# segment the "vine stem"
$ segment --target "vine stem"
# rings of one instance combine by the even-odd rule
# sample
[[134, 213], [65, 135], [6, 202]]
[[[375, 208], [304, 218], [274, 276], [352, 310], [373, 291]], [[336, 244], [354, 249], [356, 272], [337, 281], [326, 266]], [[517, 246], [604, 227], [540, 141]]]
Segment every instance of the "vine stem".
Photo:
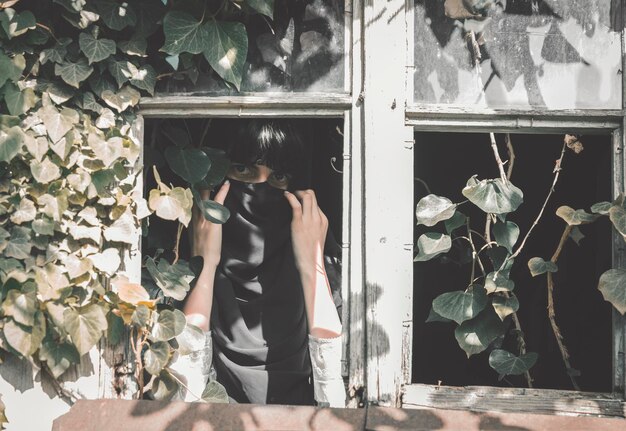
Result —
[[539, 222], [548, 203], [554, 191], [560, 175], [562, 162], [565, 154], [566, 149], [566, 145], [564, 142], [560, 156], [557, 160], [555, 164], [553, 181], [549, 191], [539, 212], [536, 218], [518, 248], [510, 257], [505, 260], [505, 264], [509, 260], [513, 259], [519, 255], [524, 247], [526, 242], [534, 229]]
[[172, 263], [172, 265], [174, 265], [178, 262], [179, 258], [179, 250], [181, 235], [182, 235], [183, 225], [180, 221], [178, 224], [178, 226], [176, 238], [176, 242], [173, 250], [174, 254], [174, 259]]
[[141, 354], [144, 345], [147, 339], [147, 334], [141, 334], [131, 326], [131, 339], [134, 338], [134, 342], [131, 343], [131, 347], [135, 356], [135, 360], [137, 368], [136, 372], [136, 376], [138, 383], [139, 388], [138, 392], [137, 399], [143, 399], [144, 383], [143, 373], [144, 367], [143, 360]]
[[[508, 168], [507, 172], [504, 171], [504, 164], [500, 157], [494, 133], [490, 133], [491, 144], [494, 155], [500, 174], [502, 180], [505, 184], [509, 181], [512, 175], [515, 157], [515, 154], [511, 139], [510, 134], [505, 134], [505, 139], [509, 153]], [[516, 311], [511, 314], [517, 334], [518, 348], [521, 356], [527, 353], [526, 345], [520, 321]], [[491, 225], [491, 214], [486, 214], [485, 235], [488, 241], [485, 247], [487, 246], [491, 247], [490, 229]], [[528, 369], [524, 373], [528, 388], [533, 388], [533, 380]], [[510, 298], [510, 293], [505, 291], [503, 294], [506, 299]]]
[[55, 36], [53, 32], [49, 27], [45, 25], [40, 23], [36, 23], [36, 26], [41, 28], [47, 31], [58, 44], [59, 42], [59, 41]]
[[[548, 315], [552, 329], [558, 344], [564, 364], [565, 364], [567, 373], [575, 390], [580, 392], [580, 388], [575, 378], [571, 373], [572, 369], [569, 359], [569, 354], [564, 342], [564, 338], [556, 321], [556, 317], [553, 294], [555, 286], [552, 272], [547, 272], [547, 303]], [[552, 264], [553, 262], [555, 265], [569, 236], [573, 228], [571, 225], [567, 225], [564, 230], [556, 250], [551, 259]]]

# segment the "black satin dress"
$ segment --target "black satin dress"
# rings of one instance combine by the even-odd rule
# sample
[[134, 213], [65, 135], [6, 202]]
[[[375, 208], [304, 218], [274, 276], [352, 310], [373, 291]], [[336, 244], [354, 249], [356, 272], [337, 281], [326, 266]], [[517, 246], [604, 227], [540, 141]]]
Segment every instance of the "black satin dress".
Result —
[[[313, 395], [310, 358], [308, 351], [308, 328], [301, 282], [296, 268], [291, 242], [290, 225], [292, 212], [283, 192], [265, 183], [251, 184], [233, 180], [224, 204], [231, 212], [230, 218], [223, 226], [222, 254], [215, 278], [211, 325], [213, 337], [214, 365], [218, 380], [226, 389], [232, 400], [240, 403], [313, 405]], [[336, 256], [326, 256], [326, 265], [336, 304], [340, 305], [339, 284], [340, 270], [336, 264], [338, 255], [335, 249]]]

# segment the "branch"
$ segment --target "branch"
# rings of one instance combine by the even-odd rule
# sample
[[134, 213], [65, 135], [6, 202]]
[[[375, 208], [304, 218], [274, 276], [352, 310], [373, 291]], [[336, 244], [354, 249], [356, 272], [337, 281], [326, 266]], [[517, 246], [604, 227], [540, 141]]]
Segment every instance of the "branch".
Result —
[[174, 259], [171, 265], [175, 265], [179, 259], [179, 249], [181, 236], [183, 228], [183, 224], [179, 221], [176, 238], [176, 242], [173, 250], [174, 254]]
[[499, 153], [494, 133], [490, 133], [491, 144], [498, 167], [500, 173], [500, 177], [505, 184], [509, 181], [506, 174], [505, 173], [504, 168], [504, 164], [501, 159]]
[[516, 258], [521, 252], [525, 244], [533, 230], [536, 226], [541, 218], [550, 198], [554, 191], [560, 174], [562, 162], [565, 154], [566, 146], [564, 143], [563, 145], [560, 157], [556, 162], [554, 170], [554, 176], [552, 184], [544, 202], [537, 216], [524, 238], [522, 242], [518, 248], [510, 257], [505, 260], [505, 264], [509, 260]]
[[[548, 315], [554, 335], [560, 350], [563, 361], [566, 367], [567, 374], [568, 374], [575, 390], [579, 391], [580, 389], [572, 372], [572, 368], [568, 358], [570, 357], [564, 342], [564, 338], [556, 322], [553, 293], [555, 285], [552, 273], [548, 271], [547, 276], [547, 287]], [[569, 236], [573, 227], [569, 225], [567, 225], [564, 230], [559, 243], [555, 252], [550, 261], [556, 264], [556, 263], [565, 243]]]
[[515, 159], [515, 155], [514, 148], [512, 144], [511, 138], [509, 133], [505, 133], [505, 141], [506, 143], [509, 156], [508, 162], [507, 175], [507, 179], [510, 180], [512, 173], [514, 165]]

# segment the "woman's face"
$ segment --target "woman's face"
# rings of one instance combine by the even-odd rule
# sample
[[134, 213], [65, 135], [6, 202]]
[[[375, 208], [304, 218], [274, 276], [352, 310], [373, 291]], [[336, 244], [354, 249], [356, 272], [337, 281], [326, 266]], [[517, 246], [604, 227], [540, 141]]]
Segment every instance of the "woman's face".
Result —
[[227, 176], [228, 178], [247, 183], [259, 183], [266, 182], [270, 185], [278, 189], [287, 190], [290, 179], [290, 175], [275, 170], [265, 165], [258, 162], [253, 164], [247, 164], [235, 163], [233, 162], [230, 167]]

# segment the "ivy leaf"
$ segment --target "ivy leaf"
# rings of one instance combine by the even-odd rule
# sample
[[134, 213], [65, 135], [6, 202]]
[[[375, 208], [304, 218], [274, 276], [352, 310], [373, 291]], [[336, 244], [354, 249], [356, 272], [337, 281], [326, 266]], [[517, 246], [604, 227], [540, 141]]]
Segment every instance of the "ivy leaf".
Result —
[[23, 356], [28, 357], [35, 353], [40, 346], [46, 331], [45, 319], [41, 311], [37, 311], [35, 315], [34, 326], [30, 327], [23, 326], [17, 323], [13, 320], [9, 320], [4, 324], [3, 331], [5, 338], [9, 345]]
[[271, 19], [273, 19], [274, 11], [274, 0], [246, 0], [246, 3], [252, 8], [261, 14], [265, 15]]
[[438, 314], [434, 310], [431, 305], [431, 308], [428, 316], [426, 320], [425, 319], [425, 323], [438, 322], [442, 322], [444, 323], [451, 322], [451, 320], [443, 317]]
[[585, 236], [577, 226], [574, 226], [571, 231], [569, 235], [570, 238], [578, 245], [580, 245], [580, 241], [585, 238]]
[[134, 219], [130, 212], [127, 211], [108, 227], [104, 229], [103, 235], [107, 241], [120, 242], [128, 244], [134, 244], [139, 234], [135, 225]]
[[178, 175], [186, 181], [192, 184], [199, 182], [206, 176], [211, 165], [210, 159], [202, 150], [194, 148], [182, 148], [175, 146], [168, 146], [165, 150], [164, 154], [170, 168]]
[[89, 66], [83, 58], [74, 63], [65, 61], [65, 62], [55, 65], [55, 74], [60, 76], [66, 83], [75, 88], [79, 88], [80, 83], [89, 77], [93, 71], [93, 67]]
[[159, 377], [154, 380], [152, 392], [154, 399], [167, 401], [171, 400], [178, 395], [181, 389], [177, 381], [170, 373], [167, 369], [160, 373]]
[[85, 92], [83, 95], [82, 104], [82, 109], [87, 110], [100, 114], [104, 108], [97, 102], [93, 93], [89, 92]]
[[35, 205], [31, 200], [26, 198], [22, 198], [17, 208], [10, 218], [11, 222], [16, 224], [20, 224], [34, 220], [37, 213]]
[[209, 147], [203, 147], [202, 149], [207, 155], [211, 161], [209, 170], [206, 176], [199, 182], [195, 184], [197, 189], [211, 189], [223, 181], [226, 175], [230, 166], [230, 161], [223, 150], [221, 150]]
[[222, 224], [226, 222], [230, 216], [230, 211], [224, 206], [214, 201], [210, 200], [202, 200], [198, 198], [195, 201], [197, 206], [199, 207], [205, 219], [213, 223]]
[[55, 378], [59, 377], [72, 365], [80, 362], [80, 357], [76, 347], [69, 343], [55, 341], [50, 338], [45, 338], [39, 352], [39, 358], [47, 363], [48, 367]]
[[74, 96], [75, 90], [67, 85], [61, 82], [54, 82], [49, 84], [46, 88], [46, 93], [55, 104], [60, 105], [66, 102]]
[[44, 216], [43, 218], [37, 219], [32, 222], [31, 226], [34, 232], [40, 235], [46, 235], [50, 236], [54, 234], [54, 222], [48, 218]]
[[130, 82], [131, 84], [140, 89], [147, 91], [150, 95], [154, 96], [154, 88], [156, 84], [156, 79], [157, 75], [153, 67], [149, 65], [144, 65], [136, 70], [131, 77]]
[[61, 177], [61, 171], [57, 164], [52, 162], [49, 157], [45, 157], [43, 161], [39, 162], [33, 159], [30, 164], [30, 169], [33, 176], [36, 181], [42, 184], [47, 184]]
[[501, 222], [493, 224], [493, 229], [494, 237], [498, 245], [504, 247], [511, 253], [513, 252], [513, 248], [518, 239], [520, 232], [518, 225], [513, 222], [507, 221], [503, 223]]
[[438, 196], [430, 193], [419, 201], [416, 207], [416, 211], [417, 225], [433, 226], [441, 221], [447, 220], [454, 216], [456, 209], [456, 204], [452, 203], [448, 198]]
[[98, 159], [101, 160], [106, 168], [110, 167], [113, 162], [114, 162], [122, 156], [123, 140], [121, 137], [114, 137], [107, 140], [95, 133], [90, 133], [88, 137], [88, 143], [91, 148]]
[[621, 206], [613, 206], [608, 210], [609, 217], [614, 226], [619, 233], [626, 239], [626, 209]]
[[502, 376], [509, 375], [519, 375], [524, 373], [534, 366], [538, 358], [538, 354], [534, 352], [530, 352], [520, 356], [516, 356], [505, 350], [497, 349], [492, 351], [489, 357], [489, 365]]
[[485, 278], [485, 285], [484, 287], [488, 294], [489, 293], [508, 291], [512, 291], [515, 286], [514, 282], [507, 277], [508, 276], [504, 274], [504, 270], [499, 272], [492, 272], [488, 274]]
[[120, 89], [123, 84], [129, 80], [133, 73], [130, 68], [136, 68], [130, 61], [122, 60], [118, 60], [112, 59], [107, 62], [107, 66], [108, 70], [116, 81]]
[[453, 320], [459, 324], [475, 317], [484, 309], [487, 303], [487, 298], [485, 290], [479, 286], [472, 286], [466, 291], [455, 291], [442, 294], [433, 300], [433, 310], [440, 316], [450, 320]]
[[209, 34], [206, 24], [204, 25], [190, 14], [179, 11], [170, 11], [165, 16], [163, 20], [163, 31], [165, 35], [165, 42], [163, 47], [159, 50], [171, 55], [187, 52], [194, 54], [199, 54], [210, 45], [209, 44], [216, 41], [209, 39]]
[[17, 82], [21, 77], [22, 72], [25, 67], [25, 59], [23, 55], [17, 55], [12, 59], [5, 54], [4, 50], [0, 50], [0, 87], [7, 81], [13, 82]]
[[201, 397], [203, 401], [210, 403], [229, 403], [229, 397], [224, 387], [220, 383], [215, 380], [210, 380], [205, 387], [202, 393]]
[[35, 106], [37, 100], [33, 88], [26, 88], [21, 90], [15, 85], [10, 85], [5, 88], [5, 92], [4, 96], [7, 107], [11, 115], [22, 115]]
[[600, 276], [598, 288], [601, 292], [605, 300], [611, 303], [622, 315], [626, 314], [626, 269], [609, 269]]
[[478, 316], [470, 320], [465, 321], [455, 329], [455, 337], [460, 346], [466, 353], [468, 357], [486, 350], [490, 343], [505, 332], [505, 326], [495, 312], [492, 307], [486, 307]]
[[213, 21], [206, 22], [207, 42], [202, 52], [208, 62], [218, 75], [235, 86], [239, 90], [241, 85], [243, 70], [247, 55], [248, 47], [248, 41], [246, 29], [242, 23], [236, 22]]
[[87, 58], [89, 64], [101, 61], [116, 53], [116, 45], [114, 41], [109, 39], [97, 39], [91, 34], [87, 32], [82, 32], [79, 36], [79, 45], [81, 50]]
[[40, 53], [39, 58], [41, 64], [45, 64], [49, 61], [56, 63], [62, 63], [64, 60], [67, 53], [67, 46], [72, 41], [69, 39], [63, 39], [54, 46], [50, 48], [45, 49]]
[[21, 127], [17, 126], [14, 126], [8, 129], [0, 128], [0, 161], [9, 162], [19, 153], [25, 139], [25, 135]]
[[492, 299], [492, 305], [495, 311], [502, 321], [508, 316], [516, 312], [519, 308], [519, 302], [517, 298], [512, 293], [509, 297], [499, 296], [494, 296]]
[[535, 277], [535, 276], [549, 272], [553, 273], [558, 271], [558, 267], [555, 262], [550, 261], [546, 261], [542, 258], [538, 257], [532, 257], [528, 262], [528, 266], [532, 276]]
[[151, 311], [146, 305], [140, 304], [135, 309], [132, 314], [131, 319], [131, 323], [136, 326], [142, 328], [146, 326], [149, 320], [151, 313]]
[[144, 362], [146, 371], [153, 375], [159, 375], [160, 373], [167, 364], [169, 360], [170, 354], [169, 344], [165, 341], [158, 341], [151, 344], [144, 354]]
[[120, 50], [127, 55], [143, 57], [146, 57], [147, 42], [144, 38], [134, 37], [127, 41], [120, 41], [116, 44]]
[[17, 13], [14, 9], [8, 8], [0, 11], [0, 23], [2, 26], [9, 39], [19, 36], [27, 32], [28, 30], [36, 28], [36, 19], [32, 12], [27, 10]]
[[47, 133], [53, 143], [57, 143], [59, 141], [66, 135], [79, 120], [79, 115], [74, 109], [64, 108], [59, 112], [54, 106], [47, 106], [39, 110], [39, 115], [43, 122]]
[[187, 293], [190, 289], [190, 283], [193, 279], [194, 275], [184, 261], [180, 261], [171, 266], [165, 259], [160, 259], [158, 266], [153, 259], [149, 257], [146, 260], [146, 267], [151, 276], [166, 297], [170, 297], [180, 301], [184, 299]]
[[11, 230], [11, 236], [4, 250], [4, 255], [7, 257], [13, 257], [17, 259], [25, 259], [29, 257], [32, 246], [31, 235], [31, 230], [27, 228], [18, 226], [14, 226]]
[[417, 246], [419, 251], [417, 256], [415, 257], [414, 261], [426, 261], [432, 259], [438, 255], [449, 251], [451, 247], [451, 237], [441, 233], [429, 232], [420, 236], [417, 242]]
[[556, 211], [556, 215], [563, 219], [568, 225], [573, 226], [590, 223], [596, 220], [599, 216], [599, 214], [590, 214], [583, 210], [582, 209], [576, 210], [568, 206], [560, 206]]
[[64, 328], [70, 336], [73, 344], [77, 349], [80, 355], [87, 353], [100, 339], [108, 326], [105, 311], [99, 304], [91, 304], [86, 306], [74, 309], [66, 309], [64, 313]]
[[178, 220], [186, 226], [191, 219], [191, 209], [193, 205], [193, 197], [190, 190], [176, 187], [164, 193], [157, 189], [151, 190], [149, 196], [149, 208], [156, 212], [157, 216], [166, 220]]
[[59, 4], [65, 8], [68, 11], [73, 13], [80, 12], [86, 4], [87, 0], [53, 0], [53, 2]]
[[455, 230], [460, 227], [466, 224], [467, 217], [463, 213], [456, 211], [452, 217], [444, 222], [445, 229], [448, 234], [450, 234]]
[[186, 320], [184, 314], [178, 310], [164, 310], [159, 313], [157, 320], [153, 326], [151, 333], [152, 338], [156, 341], [167, 341], [182, 333], [186, 324]]
[[606, 215], [609, 213], [609, 209], [613, 206], [611, 202], [599, 202], [591, 206], [590, 211], [595, 214]]
[[106, 104], [115, 109], [119, 112], [123, 112], [125, 110], [129, 107], [134, 106], [139, 102], [140, 98], [139, 92], [128, 86], [124, 86], [120, 91], [116, 92], [109, 90], [104, 90], [100, 96], [104, 100]]
[[36, 287], [32, 285], [32, 288], [25, 288], [23, 292], [16, 289], [9, 290], [1, 307], [3, 312], [6, 316], [11, 316], [17, 322], [23, 325], [31, 327], [35, 324], [35, 315], [38, 310], [38, 303], [36, 293]]
[[102, 20], [110, 29], [120, 31], [126, 27], [135, 25], [137, 18], [135, 12], [129, 4], [125, 2], [121, 4], [113, 1], [108, 1], [102, 0], [93, 2], [96, 10]]
[[504, 183], [501, 178], [493, 179], [487, 179], [479, 181], [476, 179], [477, 175], [473, 175], [468, 181], [465, 188], [462, 191], [463, 195], [482, 210], [487, 213], [500, 214], [505, 214], [515, 211], [523, 201], [523, 195], [522, 191], [510, 182]]
[[118, 269], [121, 263], [121, 259], [118, 250], [114, 248], [108, 248], [102, 252], [98, 253], [88, 256], [92, 262], [94, 267], [100, 271], [105, 273], [109, 275], [113, 275]]

